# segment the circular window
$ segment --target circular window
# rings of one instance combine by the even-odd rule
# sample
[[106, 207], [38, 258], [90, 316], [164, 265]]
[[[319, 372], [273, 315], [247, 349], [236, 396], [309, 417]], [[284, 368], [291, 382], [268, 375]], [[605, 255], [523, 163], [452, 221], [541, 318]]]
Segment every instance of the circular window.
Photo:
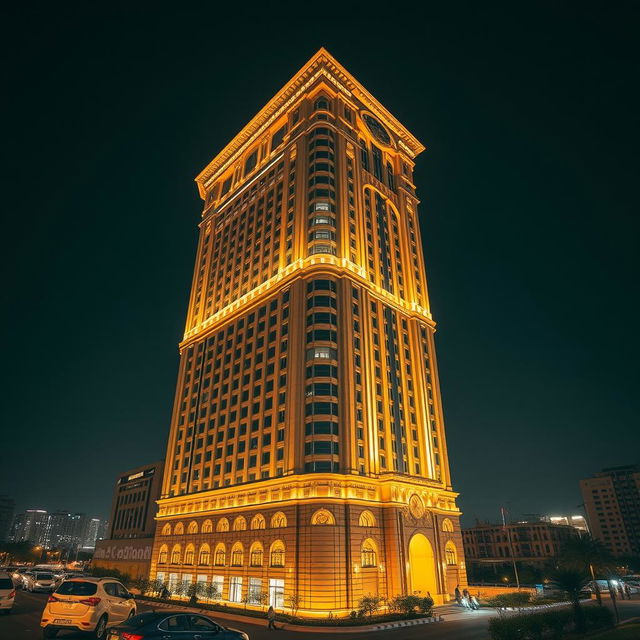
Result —
[[424, 506], [421, 498], [415, 494], [411, 496], [409, 503], [409, 509], [411, 513], [416, 519], [421, 518], [424, 514]]
[[367, 127], [374, 137], [381, 143], [387, 146], [391, 144], [391, 139], [385, 127], [375, 118], [369, 114], [365, 113], [362, 117]]

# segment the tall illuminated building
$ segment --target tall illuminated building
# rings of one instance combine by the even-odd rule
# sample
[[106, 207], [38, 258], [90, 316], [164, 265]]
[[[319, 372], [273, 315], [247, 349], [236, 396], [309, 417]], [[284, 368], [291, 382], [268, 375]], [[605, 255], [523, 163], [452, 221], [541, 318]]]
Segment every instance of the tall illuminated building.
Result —
[[414, 159], [425, 147], [322, 48], [206, 167], [196, 179], [204, 207], [170, 433], [151, 573], [174, 586], [179, 581], [215, 582], [226, 601], [257, 603], [264, 592], [278, 609], [296, 594], [301, 612], [347, 614], [363, 595], [429, 594], [440, 603], [459, 585], [466, 583], [456, 495], [451, 486], [434, 346], [434, 323], [430, 312], [413, 177]]

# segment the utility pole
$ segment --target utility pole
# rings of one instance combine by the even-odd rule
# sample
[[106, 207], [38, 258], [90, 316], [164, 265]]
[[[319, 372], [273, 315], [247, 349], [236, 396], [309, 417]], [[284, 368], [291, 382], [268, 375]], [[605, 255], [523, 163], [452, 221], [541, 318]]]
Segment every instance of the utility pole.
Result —
[[512, 543], [511, 534], [506, 522], [505, 509], [502, 505], [501, 508], [501, 512], [503, 527], [506, 533], [510, 552], [512, 562], [514, 571], [514, 574], [518, 591], [520, 590], [520, 584], [516, 561]]

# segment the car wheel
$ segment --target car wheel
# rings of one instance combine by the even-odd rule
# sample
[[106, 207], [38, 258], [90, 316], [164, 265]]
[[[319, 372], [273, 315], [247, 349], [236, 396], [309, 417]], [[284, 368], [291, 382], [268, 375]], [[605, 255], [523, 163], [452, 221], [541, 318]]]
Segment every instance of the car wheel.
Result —
[[99, 620], [94, 631], [94, 633], [96, 640], [104, 640], [106, 635], [107, 617], [105, 614]]
[[57, 636], [58, 630], [45, 627], [43, 630], [43, 638], [47, 639], [51, 638], [55, 638]]

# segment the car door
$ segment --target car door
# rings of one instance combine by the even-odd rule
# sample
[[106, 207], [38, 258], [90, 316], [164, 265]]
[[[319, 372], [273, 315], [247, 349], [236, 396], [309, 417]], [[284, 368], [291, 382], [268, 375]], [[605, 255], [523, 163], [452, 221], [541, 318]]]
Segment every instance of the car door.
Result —
[[161, 633], [159, 637], [162, 640], [194, 640], [194, 635], [191, 631], [187, 615], [170, 615], [159, 623], [158, 628]]
[[118, 584], [114, 582], [103, 583], [103, 588], [106, 595], [108, 620], [109, 624], [118, 623], [126, 619], [126, 614], [123, 613], [122, 599], [119, 594]]
[[222, 629], [218, 624], [206, 617], [192, 614], [188, 616], [189, 620], [190, 628], [193, 634], [193, 640], [212, 640], [214, 639], [219, 640], [223, 637]]
[[120, 615], [122, 620], [126, 620], [133, 609], [131, 596], [127, 589], [120, 583], [116, 583], [116, 588], [118, 599], [118, 606]]

